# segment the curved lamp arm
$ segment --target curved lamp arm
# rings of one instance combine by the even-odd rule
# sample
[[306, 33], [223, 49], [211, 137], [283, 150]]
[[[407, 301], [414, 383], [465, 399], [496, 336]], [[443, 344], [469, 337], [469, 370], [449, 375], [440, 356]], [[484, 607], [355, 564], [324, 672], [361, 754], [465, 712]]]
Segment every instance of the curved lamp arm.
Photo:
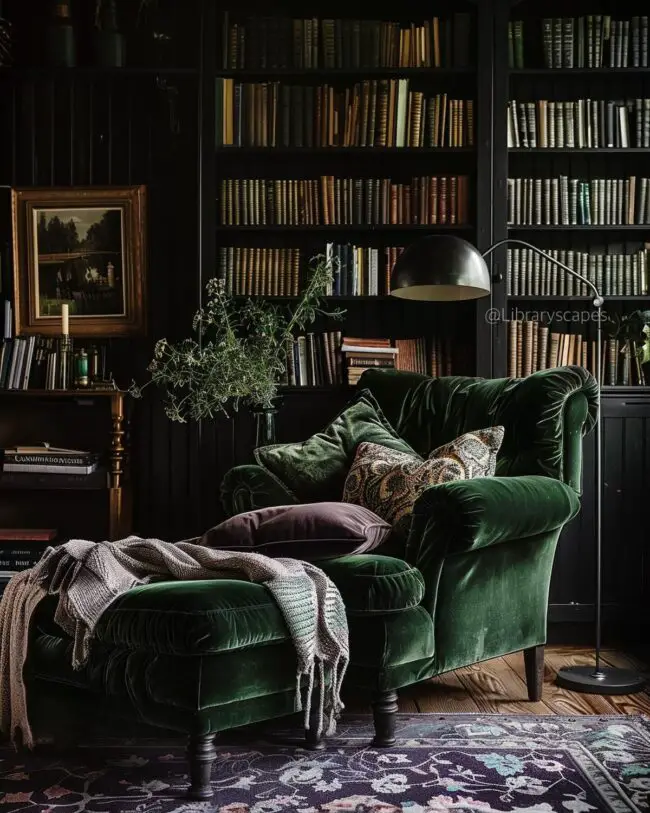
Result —
[[594, 295], [593, 305], [599, 309], [604, 303], [604, 299], [597, 287], [587, 278], [551, 256], [534, 245], [523, 240], [512, 238], [505, 238], [491, 245], [482, 255], [484, 259], [501, 246], [507, 244], [517, 244], [525, 247], [554, 264], [560, 267], [572, 276], [586, 284], [590, 288]]

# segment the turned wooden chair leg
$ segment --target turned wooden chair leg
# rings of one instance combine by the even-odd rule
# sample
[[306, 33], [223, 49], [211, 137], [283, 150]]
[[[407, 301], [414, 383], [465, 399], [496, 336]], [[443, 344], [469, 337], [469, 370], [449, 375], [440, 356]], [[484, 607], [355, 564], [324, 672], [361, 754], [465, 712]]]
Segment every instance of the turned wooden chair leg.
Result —
[[193, 800], [211, 800], [213, 796], [210, 783], [212, 766], [216, 756], [216, 749], [214, 743], [215, 734], [190, 735], [188, 750], [188, 756], [190, 771], [191, 784], [188, 794]]
[[523, 650], [524, 657], [525, 671], [528, 693], [529, 701], [539, 701], [542, 697], [544, 673], [544, 645], [539, 645]]
[[375, 731], [375, 736], [372, 744], [377, 747], [389, 747], [395, 744], [395, 726], [396, 720], [395, 715], [398, 709], [397, 698], [397, 693], [393, 690], [381, 692], [375, 697], [372, 703]]

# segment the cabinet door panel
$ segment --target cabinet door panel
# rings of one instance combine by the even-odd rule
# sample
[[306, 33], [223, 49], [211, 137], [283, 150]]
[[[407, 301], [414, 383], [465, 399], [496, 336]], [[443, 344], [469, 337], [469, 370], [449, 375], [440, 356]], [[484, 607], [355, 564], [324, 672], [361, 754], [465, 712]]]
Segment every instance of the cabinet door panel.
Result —
[[[633, 396], [626, 398], [604, 396], [602, 404], [603, 424], [602, 549], [604, 618], [625, 619], [647, 599], [649, 591], [648, 562], [648, 547], [650, 543], [650, 524], [647, 519], [650, 506], [650, 400]], [[592, 617], [595, 599], [596, 525], [595, 518], [596, 498], [595, 435], [591, 434], [584, 441], [583, 495], [581, 514], [568, 525], [561, 537], [553, 573], [550, 598], [552, 620], [587, 620]]]

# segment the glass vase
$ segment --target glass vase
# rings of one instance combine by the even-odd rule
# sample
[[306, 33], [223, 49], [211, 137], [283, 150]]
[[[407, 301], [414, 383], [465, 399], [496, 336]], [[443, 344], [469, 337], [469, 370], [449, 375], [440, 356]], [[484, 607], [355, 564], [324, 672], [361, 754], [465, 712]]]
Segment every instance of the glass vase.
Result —
[[254, 410], [256, 425], [256, 439], [255, 444], [256, 448], [276, 443], [276, 421], [277, 407], [274, 406], [270, 407], [259, 407]]

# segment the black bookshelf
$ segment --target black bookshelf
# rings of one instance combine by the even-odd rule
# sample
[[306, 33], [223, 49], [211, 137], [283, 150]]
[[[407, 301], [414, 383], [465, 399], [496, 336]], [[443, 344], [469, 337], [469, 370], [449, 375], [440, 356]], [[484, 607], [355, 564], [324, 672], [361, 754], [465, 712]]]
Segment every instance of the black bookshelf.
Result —
[[[531, 0], [509, 3], [504, 0], [495, 4], [493, 169], [495, 177], [493, 207], [495, 240], [511, 237], [524, 240], [543, 250], [619, 255], [643, 251], [650, 237], [650, 225], [636, 223], [611, 225], [553, 225], [509, 223], [507, 178], [544, 178], [564, 176], [576, 179], [650, 177], [650, 149], [636, 143], [634, 131], [628, 146], [599, 139], [598, 146], [569, 147], [565, 144], [540, 146], [539, 101], [622, 100], [650, 97], [650, 68], [645, 66], [615, 67], [608, 66], [545, 67], [542, 20], [601, 14], [623, 21], [638, 13], [633, 4], [583, 1], [535, 3]], [[635, 640], [641, 633], [634, 619], [649, 600], [650, 584], [643, 562], [643, 545], [634, 528], [644, 521], [642, 505], [650, 485], [647, 461], [650, 450], [650, 387], [608, 382], [607, 374], [602, 389], [603, 441], [603, 587], [605, 635]], [[594, 619], [595, 459], [593, 434], [583, 441], [584, 464], [581, 513], [564, 531], [556, 556], [550, 596], [549, 622], [558, 622], [585, 621], [584, 642], [593, 642], [591, 623]], [[565, 312], [579, 321], [570, 324], [551, 321], [548, 328], [592, 339], [595, 335], [593, 296], [587, 295], [535, 295], [509, 292], [508, 251], [516, 247], [512, 245], [498, 249], [493, 256], [494, 281], [491, 304], [503, 318], [543, 319], [543, 312]], [[514, 145], [508, 119], [510, 101], [535, 102], [536, 146]], [[604, 311], [613, 320], [650, 307], [650, 294], [605, 294]], [[493, 329], [492, 375], [505, 376], [509, 371], [508, 324], [498, 320]], [[523, 21], [523, 67], [509, 54], [509, 23]], [[575, 628], [571, 638], [576, 641], [580, 634]], [[546, 137], [551, 130], [546, 118]]]
[[230, 70], [216, 68], [215, 76], [235, 78], [244, 81], [249, 79], [290, 78], [328, 79], [339, 78], [398, 78], [407, 77], [426, 78], [431, 76], [440, 77], [474, 77], [477, 69], [473, 67], [454, 68], [370, 67], [365, 68], [339, 68], [319, 69], [297, 68], [253, 69]]
[[[383, 135], [379, 115], [380, 96], [369, 98], [367, 111], [361, 96], [356, 135], [350, 145], [314, 146], [240, 146], [217, 142], [214, 176], [217, 192], [222, 179], [318, 178], [322, 174], [339, 178], [389, 178], [396, 184], [408, 184], [412, 176], [468, 176], [468, 219], [461, 223], [420, 222], [368, 223], [324, 222], [299, 225], [234, 225], [221, 223], [218, 210], [212, 230], [216, 237], [216, 260], [222, 247], [271, 248], [282, 246], [281, 240], [290, 238], [292, 247], [300, 250], [302, 280], [308, 257], [323, 252], [327, 243], [335, 242], [380, 252], [379, 276], [384, 276], [383, 250], [397, 244], [403, 246], [424, 233], [459, 233], [473, 242], [488, 242], [489, 208], [486, 197], [480, 206], [479, 194], [487, 195], [488, 185], [479, 178], [485, 166], [485, 138], [491, 127], [490, 115], [479, 109], [480, 81], [489, 77], [478, 68], [490, 64], [490, 45], [476, 35], [489, 18], [489, 7], [462, 2], [448, 12], [442, 7], [433, 9], [419, 0], [408, 0], [395, 17], [405, 29], [436, 16], [453, 18], [455, 14], [470, 15], [463, 51], [468, 64], [443, 64], [460, 56], [456, 49], [445, 53], [441, 38], [440, 67], [410, 66], [398, 67], [394, 64], [373, 66], [367, 48], [368, 40], [359, 40], [357, 55], [367, 66], [334, 66], [338, 60], [353, 59], [353, 51], [338, 52], [342, 42], [336, 41], [330, 54], [319, 29], [318, 67], [293, 67], [282, 63], [298, 57], [292, 53], [272, 52], [274, 45], [264, 39], [264, 31], [251, 34], [256, 24], [249, 22], [255, 3], [227, 4], [216, 13], [217, 41], [222, 45], [215, 56], [214, 75], [218, 80], [232, 80], [236, 89], [240, 83], [277, 83], [281, 94], [284, 84], [308, 88], [331, 86], [340, 95], [366, 83], [374, 83], [373, 94], [380, 83], [408, 79], [410, 91], [421, 93], [427, 98], [446, 93], [450, 99], [471, 99], [474, 106], [473, 144], [434, 146], [426, 145], [425, 119], [420, 126], [420, 146], [406, 140], [404, 146], [395, 146], [398, 131], [396, 106], [386, 125], [393, 135]], [[379, 296], [334, 296], [328, 301], [349, 303], [344, 322], [337, 328], [347, 335], [414, 339], [431, 334], [432, 317], [440, 312], [439, 306], [397, 306], [386, 294]], [[460, 308], [466, 319], [455, 333], [454, 370], [471, 375], [477, 367], [478, 328], [477, 306]], [[377, 20], [361, 3], [342, 9], [314, 2], [307, 14], [297, 10], [266, 13], [268, 30], [282, 17]], [[268, 51], [268, 68], [250, 65], [263, 57], [246, 51], [248, 65], [235, 69], [224, 65], [239, 58], [232, 40], [233, 26], [245, 27], [246, 48], [259, 47], [259, 54]], [[372, 140], [377, 146], [360, 146], [357, 140], [375, 111], [376, 120]], [[434, 59], [433, 41], [431, 37], [428, 54], [420, 53], [418, 57]], [[309, 388], [298, 387], [298, 392], [309, 398]], [[237, 127], [237, 108], [235, 102], [232, 127]], [[411, 129], [407, 119], [404, 138], [410, 138]], [[225, 113], [217, 119], [217, 127], [223, 128]], [[223, 102], [225, 111], [229, 108], [218, 95], [214, 107]], [[251, 36], [257, 37], [254, 47], [248, 43]], [[337, 115], [347, 113], [345, 108], [337, 108]], [[306, 59], [301, 44], [297, 51]], [[224, 36], [224, 22], [230, 34]]]

